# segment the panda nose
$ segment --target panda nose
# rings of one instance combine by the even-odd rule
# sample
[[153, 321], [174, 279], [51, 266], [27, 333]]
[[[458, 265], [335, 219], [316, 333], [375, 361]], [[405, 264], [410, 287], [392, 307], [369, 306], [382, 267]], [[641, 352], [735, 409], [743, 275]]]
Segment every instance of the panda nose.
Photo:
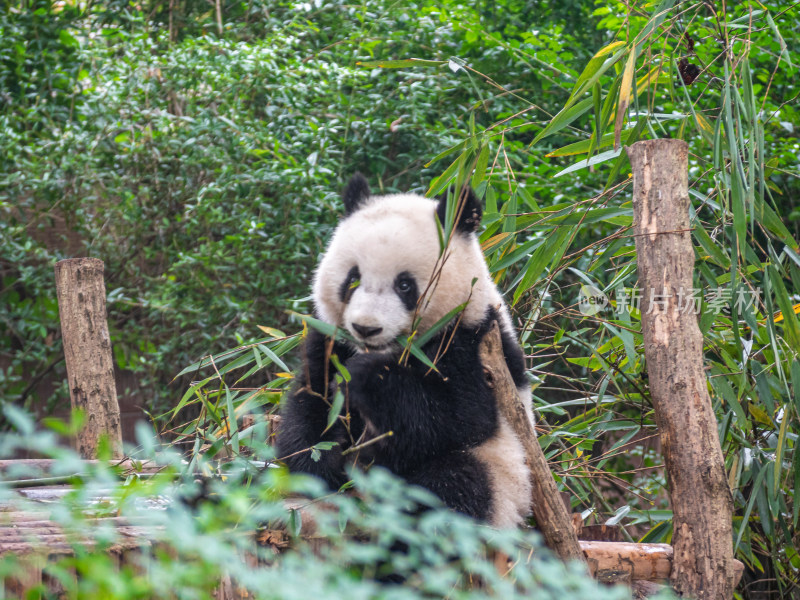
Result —
[[354, 323], [353, 322], [352, 326], [355, 331], [363, 338], [368, 338], [376, 335], [382, 332], [383, 329], [380, 327], [373, 327], [365, 326]]

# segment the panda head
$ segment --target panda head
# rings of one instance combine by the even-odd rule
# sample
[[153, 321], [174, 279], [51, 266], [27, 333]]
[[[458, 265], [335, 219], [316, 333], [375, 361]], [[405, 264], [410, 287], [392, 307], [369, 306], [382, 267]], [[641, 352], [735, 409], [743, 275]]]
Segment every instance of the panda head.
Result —
[[372, 196], [364, 176], [356, 173], [346, 187], [343, 196], [345, 212], [316, 270], [313, 286], [313, 298], [318, 316], [326, 322], [346, 329], [368, 351], [392, 351], [398, 336], [410, 334], [415, 327], [420, 335], [458, 305], [468, 303], [461, 320], [464, 325], [478, 324], [484, 319], [489, 306], [500, 306], [501, 298], [492, 282], [475, 233], [480, 223], [481, 207], [472, 190], [467, 188], [461, 199], [453, 234], [443, 254], [436, 219], [444, 224], [448, 199], [434, 200], [412, 194]]

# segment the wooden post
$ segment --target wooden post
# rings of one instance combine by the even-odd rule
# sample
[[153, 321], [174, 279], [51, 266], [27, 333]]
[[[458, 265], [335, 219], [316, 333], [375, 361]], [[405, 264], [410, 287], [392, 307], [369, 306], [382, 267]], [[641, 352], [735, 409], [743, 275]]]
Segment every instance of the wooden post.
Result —
[[96, 458], [98, 439], [105, 434], [111, 444], [114, 458], [121, 456], [121, 429], [105, 303], [106, 295], [103, 275], [105, 266], [101, 260], [93, 258], [77, 258], [59, 261], [55, 267], [56, 286], [62, 331], [62, 336], [72, 408], [84, 410], [87, 418], [86, 424], [76, 440], [77, 449], [83, 458]]
[[704, 600], [733, 598], [734, 564], [732, 544], [732, 496], [727, 483], [715, 416], [708, 393], [703, 361], [703, 341], [692, 300], [695, 255], [690, 232], [687, 159], [689, 146], [681, 140], [658, 139], [639, 142], [626, 149], [632, 166], [635, 241], [638, 259], [638, 274], [641, 293], [640, 308], [649, 386], [663, 448], [674, 517], [672, 585], [678, 594]]
[[586, 561], [581, 549], [569, 515], [537, 439], [533, 431], [527, 414], [519, 399], [518, 393], [507, 367], [502, 348], [502, 339], [496, 322], [481, 342], [480, 351], [481, 361], [497, 402], [499, 411], [507, 420], [524, 446], [531, 474], [532, 486], [532, 509], [538, 526], [544, 537], [546, 545], [554, 551], [563, 560]]

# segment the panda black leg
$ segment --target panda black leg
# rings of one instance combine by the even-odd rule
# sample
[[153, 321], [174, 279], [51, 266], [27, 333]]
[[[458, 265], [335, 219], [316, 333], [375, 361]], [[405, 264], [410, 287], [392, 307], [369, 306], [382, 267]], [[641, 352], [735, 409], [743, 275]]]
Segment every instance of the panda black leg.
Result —
[[467, 452], [457, 452], [432, 461], [406, 477], [410, 483], [426, 488], [437, 496], [451, 509], [482, 521], [488, 521], [491, 515], [491, 490], [488, 473], [482, 463]]

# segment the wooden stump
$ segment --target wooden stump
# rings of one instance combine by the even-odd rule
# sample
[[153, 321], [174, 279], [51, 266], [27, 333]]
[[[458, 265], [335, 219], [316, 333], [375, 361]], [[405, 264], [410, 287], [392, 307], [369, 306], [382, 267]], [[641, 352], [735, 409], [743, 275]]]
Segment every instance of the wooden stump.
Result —
[[687, 144], [679, 140], [660, 139], [639, 142], [626, 149], [633, 169], [634, 225], [641, 299], [640, 307], [645, 354], [651, 395], [663, 447], [674, 518], [672, 584], [678, 594], [703, 600], [732, 598], [735, 578], [732, 542], [732, 496], [726, 479], [716, 420], [708, 394], [703, 362], [703, 341], [692, 301], [695, 252], [692, 244], [689, 219]]
[[55, 275], [64, 350], [72, 408], [84, 411], [87, 418], [85, 426], [76, 439], [77, 451], [85, 458], [96, 458], [98, 441], [103, 436], [107, 436], [112, 448], [113, 456], [121, 456], [121, 429], [105, 303], [106, 295], [103, 275], [105, 266], [101, 260], [93, 258], [78, 258], [59, 261], [55, 267]]

